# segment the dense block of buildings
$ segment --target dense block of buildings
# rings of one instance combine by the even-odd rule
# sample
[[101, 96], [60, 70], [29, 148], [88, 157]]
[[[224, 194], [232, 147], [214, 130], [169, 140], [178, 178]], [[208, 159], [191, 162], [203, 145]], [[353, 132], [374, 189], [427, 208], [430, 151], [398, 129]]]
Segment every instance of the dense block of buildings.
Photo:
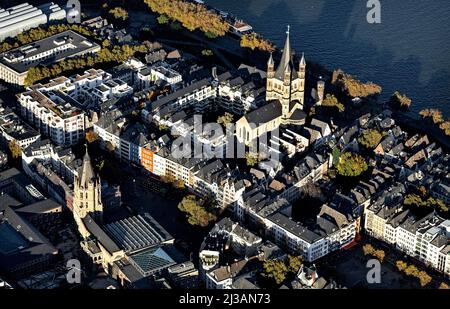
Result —
[[59, 61], [69, 58], [97, 52], [100, 50], [100, 46], [81, 35], [71, 30], [68, 30], [40, 40], [27, 44], [0, 54], [0, 78], [11, 84], [24, 85], [27, 74], [30, 69], [39, 65], [50, 65]]

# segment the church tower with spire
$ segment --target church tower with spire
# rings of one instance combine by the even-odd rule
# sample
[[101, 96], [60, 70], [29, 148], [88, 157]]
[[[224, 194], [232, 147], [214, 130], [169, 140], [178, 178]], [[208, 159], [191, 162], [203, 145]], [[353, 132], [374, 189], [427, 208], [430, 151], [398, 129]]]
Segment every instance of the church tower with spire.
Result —
[[93, 168], [90, 157], [86, 147], [86, 152], [84, 156], [82, 166], [74, 180], [74, 188], [73, 211], [75, 219], [78, 223], [89, 214], [93, 219], [101, 221], [102, 218], [103, 208], [101, 200], [101, 185], [100, 178], [96, 174]]
[[297, 109], [303, 110], [305, 86], [306, 62], [303, 54], [297, 69], [294, 63], [294, 53], [291, 47], [290, 38], [290, 27], [288, 26], [286, 39], [280, 63], [276, 69], [272, 54], [271, 54], [267, 64], [267, 73], [266, 96], [266, 101], [277, 100], [282, 104], [282, 115], [284, 122], [288, 123], [294, 111]]

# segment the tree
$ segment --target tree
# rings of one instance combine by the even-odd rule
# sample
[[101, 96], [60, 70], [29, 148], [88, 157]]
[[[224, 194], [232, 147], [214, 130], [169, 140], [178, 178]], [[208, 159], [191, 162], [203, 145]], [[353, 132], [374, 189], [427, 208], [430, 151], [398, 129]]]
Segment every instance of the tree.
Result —
[[286, 276], [288, 272], [288, 268], [283, 260], [268, 260], [264, 262], [262, 276], [266, 278], [272, 279], [275, 283], [279, 285], [280, 284], [286, 279]]
[[212, 50], [208, 49], [203, 49], [201, 52], [202, 55], [208, 57], [213, 56], [213, 54]]
[[335, 166], [336, 167], [339, 162], [339, 160], [341, 153], [338, 147], [335, 147], [332, 152], [333, 166]]
[[381, 262], [383, 262], [385, 257], [385, 253], [384, 251], [380, 249], [376, 250], [372, 245], [368, 244], [367, 244], [363, 246], [363, 249], [364, 255], [371, 255], [378, 259]]
[[218, 117], [217, 122], [217, 123], [222, 125], [222, 126], [226, 128], [227, 125], [231, 123], [232, 123], [234, 117], [233, 116], [231, 113], [225, 112], [224, 115]]
[[424, 109], [419, 112], [419, 115], [423, 117], [421, 118], [431, 118], [434, 124], [440, 124], [444, 122], [443, 116], [441, 111], [437, 109]]
[[364, 255], [369, 255], [373, 254], [373, 253], [375, 250], [373, 246], [369, 244], [367, 244], [363, 246], [363, 251]]
[[180, 22], [182, 26], [190, 31], [199, 30], [205, 33], [209, 33], [210, 36], [224, 36], [229, 29], [229, 24], [223, 20], [221, 16], [210, 10], [205, 6], [199, 3], [183, 1], [184, 0], [144, 0], [151, 10], [162, 15], [166, 15], [169, 19]]
[[103, 168], [105, 164], [105, 160], [100, 160], [97, 165], [98, 170], [101, 171]]
[[94, 130], [90, 130], [86, 132], [85, 136], [86, 140], [88, 143], [92, 143], [98, 140], [99, 138], [98, 134], [93, 131]]
[[412, 100], [405, 95], [400, 93], [401, 92], [397, 91], [391, 96], [390, 101], [390, 103], [394, 108], [407, 109], [411, 106]]
[[262, 275], [263, 277], [271, 279], [278, 285], [285, 281], [289, 273], [290, 274], [296, 274], [299, 270], [303, 262], [302, 257], [289, 255], [283, 260], [268, 260], [264, 262]]
[[163, 25], [165, 25], [169, 23], [169, 19], [166, 15], [162, 14], [163, 15], [160, 15], [157, 19], [158, 24]]
[[340, 156], [339, 161], [337, 165], [337, 171], [341, 176], [352, 177], [356, 177], [360, 175], [368, 169], [368, 166], [366, 162], [363, 157], [355, 153], [350, 152], [346, 152]]
[[381, 141], [383, 137], [382, 133], [375, 129], [367, 129], [362, 132], [358, 139], [358, 142], [367, 149], [373, 149], [378, 146]]
[[404, 269], [405, 274], [409, 276], [418, 277], [419, 273], [419, 271], [416, 266], [412, 265], [408, 265], [410, 266], [407, 266], [405, 270]]
[[413, 193], [414, 194], [407, 194], [403, 202], [405, 206], [412, 206], [420, 208], [433, 208], [441, 212], [448, 212], [449, 210], [448, 206], [441, 200], [439, 199], [434, 198], [430, 196], [426, 198], [425, 199], [418, 195]]
[[128, 12], [124, 9], [120, 7], [116, 7], [114, 8], [109, 10], [109, 14], [113, 16], [116, 20], [120, 20], [125, 21], [129, 18]]
[[171, 29], [177, 31], [182, 29], [182, 25], [178, 22], [177, 21], [173, 21], [170, 25]]
[[342, 70], [334, 70], [332, 78], [332, 84], [338, 87], [343, 91], [347, 93], [349, 96], [354, 98], [358, 97], [362, 98], [381, 93], [382, 88], [378, 85], [371, 82], [362, 83], [362, 82], [356, 79], [352, 76], [343, 72]]
[[432, 280], [431, 276], [430, 276], [424, 271], [420, 271], [417, 276], [420, 281], [421, 286], [424, 287], [429, 284]]
[[396, 266], [398, 270], [403, 272], [408, 266], [406, 262], [399, 260], [397, 261], [396, 262]]
[[44, 79], [58, 76], [67, 71], [78, 69], [84, 69], [91, 67], [95, 64], [106, 63], [121, 63], [137, 53], [144, 53], [148, 51], [148, 48], [144, 44], [140, 45], [134, 45], [130, 46], [125, 44], [120, 46], [116, 45], [108, 48], [107, 47], [103, 48], [93, 56], [91, 55], [86, 55], [74, 58], [70, 58], [66, 59], [47, 67], [48, 66], [39, 65], [30, 69], [27, 73], [25, 81], [25, 86], [29, 86]]
[[376, 250], [373, 254], [373, 256], [377, 258], [380, 262], [383, 262], [385, 257], [385, 252], [383, 250], [379, 249], [380, 250]]
[[245, 48], [249, 48], [253, 50], [257, 49], [268, 52], [272, 52], [276, 49], [275, 48], [270, 42], [264, 39], [257, 34], [255, 33], [249, 33], [251, 34], [246, 34], [241, 37], [240, 46]]
[[246, 162], [247, 166], [251, 167], [257, 164], [259, 160], [259, 158], [257, 154], [248, 152], [245, 154]]
[[209, 212], [205, 209], [205, 205], [200, 201], [193, 195], [189, 195], [184, 197], [182, 201], [179, 203], [178, 207], [181, 211], [186, 213], [188, 220], [189, 224], [204, 227], [208, 226], [210, 222], [216, 220], [217, 218], [213, 213]]
[[160, 132], [161, 131], [167, 131], [168, 130], [168, 126], [163, 124], [159, 124], [158, 128]]
[[334, 107], [337, 108], [339, 112], [341, 112], [345, 111], [345, 106], [341, 103], [338, 100], [334, 95], [328, 94], [327, 94], [325, 98], [322, 102], [322, 106], [330, 107]]
[[16, 159], [20, 158], [22, 154], [22, 150], [20, 145], [19, 144], [16, 140], [11, 140], [13, 141], [10, 141], [8, 146], [12, 156], [12, 158]]
[[286, 262], [288, 269], [289, 272], [294, 273], [296, 274], [299, 270], [302, 264], [303, 260], [301, 256], [296, 256], [288, 255], [287, 259], [286, 257]]

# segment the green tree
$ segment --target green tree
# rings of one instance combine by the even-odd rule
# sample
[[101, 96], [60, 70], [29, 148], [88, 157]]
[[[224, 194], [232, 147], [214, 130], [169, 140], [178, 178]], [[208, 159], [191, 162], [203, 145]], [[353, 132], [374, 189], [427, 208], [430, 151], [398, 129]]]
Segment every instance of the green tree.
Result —
[[338, 100], [334, 95], [329, 94], [328, 93], [322, 103], [322, 106], [329, 107], [333, 107], [337, 108], [339, 112], [344, 112], [345, 110], [345, 106], [341, 103]]
[[12, 158], [16, 159], [20, 158], [22, 154], [22, 150], [20, 145], [19, 144], [16, 140], [11, 140], [8, 145], [9, 147], [10, 153], [11, 151]]
[[361, 135], [359, 136], [358, 141], [361, 145], [368, 149], [373, 149], [377, 146], [378, 146], [381, 141], [384, 135], [377, 130], [373, 129], [368, 129], [363, 131]]
[[210, 222], [214, 221], [218, 218], [214, 214], [206, 210], [204, 203], [200, 201], [193, 195], [189, 195], [184, 197], [182, 201], [179, 203], [178, 207], [181, 211], [186, 213], [188, 220], [189, 224], [204, 227], [208, 226]]
[[337, 172], [342, 176], [351, 177], [355, 177], [360, 175], [368, 169], [368, 166], [366, 162], [363, 157], [355, 153], [350, 152], [346, 152], [340, 156], [339, 161], [337, 165]]
[[116, 20], [120, 20], [125, 21], [129, 18], [129, 16], [127, 11], [121, 7], [116, 7], [114, 8], [109, 10], [109, 14], [115, 18]]
[[246, 162], [247, 166], [251, 167], [256, 165], [259, 161], [259, 156], [257, 154], [249, 152], [246, 152], [245, 156], [246, 160]]
[[264, 262], [262, 276], [266, 278], [272, 279], [275, 283], [279, 285], [280, 284], [286, 279], [286, 276], [288, 272], [288, 268], [283, 260], [268, 260]]
[[208, 57], [213, 56], [213, 54], [212, 50], [208, 49], [203, 49], [201, 52], [202, 55]]
[[217, 34], [213, 32], [208, 31], [204, 33], [205, 37], [207, 37], [209, 39], [214, 39], [218, 37], [218, 35]]
[[182, 25], [178, 22], [177, 21], [173, 21], [170, 26], [171, 28], [172, 29], [177, 31], [182, 29]]
[[397, 261], [396, 262], [396, 266], [398, 270], [403, 272], [404, 271], [405, 271], [408, 266], [406, 262], [399, 260]]
[[166, 15], [162, 14], [163, 15], [160, 15], [157, 19], [158, 24], [165, 25], [167, 25], [169, 23], [169, 19]]
[[287, 259], [286, 257], [286, 262], [288, 269], [289, 272], [296, 274], [299, 270], [303, 262], [303, 260], [301, 256], [296, 256], [288, 255]]
[[339, 160], [341, 153], [338, 147], [334, 148], [332, 152], [333, 166], [335, 166], [336, 167], [339, 162]]
[[224, 127], [225, 127], [229, 124], [233, 122], [233, 118], [234, 118], [232, 114], [227, 112], [225, 112], [224, 115], [218, 117], [217, 122], [219, 124], [220, 124]]
[[405, 198], [403, 202], [405, 206], [414, 206], [420, 208], [433, 208], [441, 212], [448, 212], [449, 208], [442, 200], [434, 198], [430, 196], [427, 198], [423, 198], [417, 194], [412, 193], [405, 196]]

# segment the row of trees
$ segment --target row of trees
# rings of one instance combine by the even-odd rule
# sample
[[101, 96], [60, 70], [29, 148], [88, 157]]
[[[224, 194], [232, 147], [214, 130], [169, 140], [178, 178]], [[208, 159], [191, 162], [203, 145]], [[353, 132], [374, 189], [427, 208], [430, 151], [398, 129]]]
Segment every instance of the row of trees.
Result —
[[4, 42], [0, 46], [0, 52], [4, 52], [17, 47], [39, 40], [43, 39], [64, 31], [68, 30], [72, 30], [77, 32], [86, 37], [95, 38], [95, 34], [86, 28], [78, 24], [59, 24], [55, 25], [51, 25], [47, 27], [39, 27], [28, 30], [21, 33], [16, 36], [16, 37]]
[[144, 0], [151, 10], [160, 14], [166, 16], [170, 19], [178, 21], [186, 28], [191, 31], [200, 30], [210, 37], [224, 36], [229, 29], [229, 24], [227, 23], [217, 14], [208, 10], [204, 5], [192, 2], [188, 2], [181, 0]]
[[204, 200], [199, 200], [196, 196], [192, 195], [186, 195], [179, 204], [177, 208], [186, 214], [188, 219], [189, 224], [197, 226], [205, 227], [209, 225], [213, 221], [217, 219], [216, 215], [207, 209], [207, 202]]
[[429, 284], [432, 280], [431, 276], [430, 276], [424, 271], [419, 271], [417, 267], [413, 265], [409, 265], [405, 262], [400, 260], [396, 262], [396, 266], [399, 271], [403, 272], [408, 276], [417, 277], [420, 281], [421, 286], [424, 287]]
[[263, 267], [262, 277], [269, 279], [276, 283], [278, 285], [284, 282], [289, 274], [296, 274], [300, 268], [302, 264], [302, 258], [298, 256], [293, 256], [289, 255], [283, 260], [268, 260], [264, 262]]
[[240, 46], [245, 48], [249, 48], [253, 50], [257, 49], [260, 50], [268, 52], [273, 52], [275, 49], [274, 45], [267, 40], [255, 33], [251, 33], [249, 34], [243, 35], [240, 42]]
[[332, 79], [331, 83], [345, 92], [351, 97], [355, 98], [358, 97], [363, 98], [381, 93], [382, 89], [380, 86], [372, 82], [363, 83], [352, 76], [343, 72], [342, 70], [334, 70], [332, 75]]
[[424, 119], [431, 119], [434, 124], [439, 125], [439, 128], [443, 131], [445, 135], [450, 136], [450, 118], [446, 121], [445, 121], [441, 111], [437, 109], [425, 109], [421, 111], [420, 110], [419, 115]]
[[[26, 86], [32, 85], [44, 79], [56, 77], [66, 72], [79, 69], [90, 68], [97, 64], [112, 62], [116, 62], [119, 63], [124, 61], [138, 52], [147, 53], [147, 48], [143, 45], [132, 46], [128, 45], [118, 46], [117, 45], [112, 48], [102, 48], [99, 52], [94, 55], [89, 55], [76, 58], [72, 58], [61, 61], [50, 66], [44, 66], [40, 65], [30, 69], [27, 74], [25, 81]], [[102, 44], [105, 46], [109, 44]]]
[[364, 255], [370, 255], [376, 258], [381, 262], [383, 262], [385, 257], [385, 253], [383, 250], [379, 249], [375, 249], [372, 245], [368, 244], [367, 244], [363, 246], [363, 251]]

